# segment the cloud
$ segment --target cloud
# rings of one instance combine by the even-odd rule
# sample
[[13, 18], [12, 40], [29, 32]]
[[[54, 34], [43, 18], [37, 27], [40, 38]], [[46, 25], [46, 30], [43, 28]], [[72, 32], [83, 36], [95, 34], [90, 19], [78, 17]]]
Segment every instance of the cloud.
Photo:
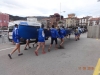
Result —
[[[0, 0], [0, 11], [6, 13], [14, 15], [23, 16], [39, 16], [37, 15], [42, 16], [48, 16], [55, 13], [60, 13], [60, 2], [61, 4], [61, 14], [65, 16], [63, 17], [68, 17], [66, 16], [70, 13], [75, 13], [76, 15], [76, 16], [80, 17], [84, 16], [83, 17], [88, 15], [93, 16], [100, 16], [100, 11], [99, 6], [100, 8], [100, 2], [98, 2], [95, 0], [53, 0], [55, 1], [47, 0]], [[67, 11], [65, 12], [62, 11]]]

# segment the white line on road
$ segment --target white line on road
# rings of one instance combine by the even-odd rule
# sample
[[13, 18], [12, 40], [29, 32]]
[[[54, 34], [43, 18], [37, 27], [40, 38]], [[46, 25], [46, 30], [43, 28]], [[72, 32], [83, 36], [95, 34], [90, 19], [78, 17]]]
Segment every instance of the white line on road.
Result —
[[9, 48], [1, 49], [0, 51], [2, 51], [14, 48], [15, 47], [11, 47]]
[[[16, 47], [9, 47], [11, 48], [0, 49], [0, 52], [3, 51], [14, 48]], [[22, 45], [20, 46], [24, 46], [26, 45]], [[32, 43], [30, 44], [35, 44], [33, 43]]]

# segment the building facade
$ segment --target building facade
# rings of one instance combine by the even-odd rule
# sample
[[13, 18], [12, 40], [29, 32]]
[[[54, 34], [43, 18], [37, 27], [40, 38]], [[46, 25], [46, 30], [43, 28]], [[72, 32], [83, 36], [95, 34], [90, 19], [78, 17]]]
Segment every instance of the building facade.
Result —
[[6, 27], [7, 28], [8, 27], [9, 19], [9, 15], [4, 13], [1, 13], [0, 11], [0, 28], [3, 27], [1, 28]]
[[75, 14], [68, 14], [68, 18], [66, 18], [66, 27], [74, 27], [79, 25], [79, 20], [76, 16], [75, 18]]
[[92, 17], [90, 16], [85, 16], [87, 17], [80, 18], [79, 21], [79, 25], [82, 26], [88, 26], [88, 20]]
[[50, 15], [50, 17], [48, 22], [50, 22], [50, 28], [53, 24], [56, 28], [59, 24], [60, 22], [61, 24], [63, 20], [63, 16], [59, 15], [61, 14], [55, 13], [54, 15]]
[[41, 19], [40, 22], [40, 23], [44, 25], [45, 28], [48, 28], [50, 24], [48, 23], [50, 23], [48, 18], [43, 18], [45, 19]]
[[37, 22], [37, 18], [31, 17], [27, 17], [27, 21], [30, 22]]
[[75, 16], [75, 14], [73, 13], [69, 14], [68, 13], [68, 18], [74, 18]]
[[88, 20], [88, 26], [100, 25], [100, 18], [92, 18]]

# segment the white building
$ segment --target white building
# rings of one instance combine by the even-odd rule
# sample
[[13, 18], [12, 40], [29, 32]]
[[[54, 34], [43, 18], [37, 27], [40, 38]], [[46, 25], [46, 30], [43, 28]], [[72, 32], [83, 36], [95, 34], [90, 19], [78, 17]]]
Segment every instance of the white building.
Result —
[[92, 18], [88, 20], [88, 26], [100, 25], [100, 18]]
[[79, 21], [79, 25], [82, 26], [87, 26], [88, 24], [88, 20], [92, 17], [90, 16], [85, 16], [87, 17], [80, 18]]
[[27, 20], [29, 22], [37, 22], [37, 18], [32, 17], [28, 17]]
[[66, 18], [66, 27], [75, 26], [76, 26], [77, 20], [76, 16], [75, 18]]

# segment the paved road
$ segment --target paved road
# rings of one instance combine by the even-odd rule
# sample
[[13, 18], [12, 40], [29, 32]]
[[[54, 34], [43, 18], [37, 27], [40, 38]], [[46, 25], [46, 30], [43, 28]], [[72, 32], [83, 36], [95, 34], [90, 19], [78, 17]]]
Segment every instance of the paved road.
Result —
[[9, 42], [8, 39], [7, 32], [5, 32], [3, 33], [7, 35], [5, 35], [3, 40], [2, 37], [0, 37], [0, 44], [5, 43], [3, 42], [8, 43]]
[[[33, 48], [26, 51], [22, 50], [24, 49], [24, 45], [21, 46], [21, 52], [25, 53], [24, 54], [23, 56], [17, 56], [18, 52], [15, 52], [12, 57], [13, 57], [13, 59], [9, 59], [7, 55], [10, 51], [11, 52], [14, 46], [15, 45], [11, 45], [11, 43], [1, 44], [0, 47], [0, 75], [93, 75], [93, 70], [88, 70], [90, 66], [91, 68], [95, 67], [100, 56], [100, 40], [86, 38], [86, 34], [82, 34], [81, 39], [79, 41], [75, 41], [74, 38], [74, 36], [71, 36], [71, 40], [67, 39], [65, 43], [64, 42], [65, 49], [63, 49], [55, 50], [53, 47], [51, 52], [47, 52], [47, 49], [49, 45], [50, 41], [51, 40], [46, 41], [46, 47], [45, 49], [47, 53], [45, 54], [41, 54], [41, 49], [39, 52], [39, 56], [34, 56], [36, 55], [32, 52], [37, 48]], [[32, 44], [31, 45], [32, 47]]]

